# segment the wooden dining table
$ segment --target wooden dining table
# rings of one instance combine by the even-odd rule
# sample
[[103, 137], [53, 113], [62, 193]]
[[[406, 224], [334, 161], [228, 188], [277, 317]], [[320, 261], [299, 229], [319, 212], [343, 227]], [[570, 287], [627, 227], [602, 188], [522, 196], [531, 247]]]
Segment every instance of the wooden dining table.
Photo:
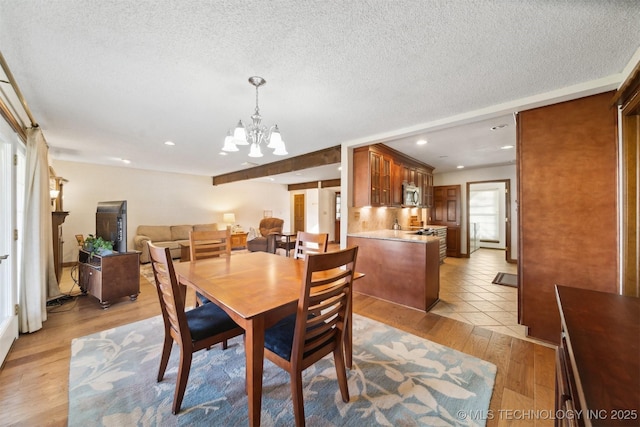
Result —
[[[285, 316], [295, 313], [303, 284], [304, 261], [263, 252], [251, 252], [222, 257], [173, 264], [179, 282], [201, 293], [224, 310], [239, 325], [245, 330], [246, 380], [248, 403], [249, 425], [260, 426], [265, 329], [274, 324]], [[349, 310], [345, 335], [345, 362], [350, 369], [352, 361], [352, 337], [351, 332], [352, 314]], [[357, 272], [354, 278], [359, 278], [364, 275]]]

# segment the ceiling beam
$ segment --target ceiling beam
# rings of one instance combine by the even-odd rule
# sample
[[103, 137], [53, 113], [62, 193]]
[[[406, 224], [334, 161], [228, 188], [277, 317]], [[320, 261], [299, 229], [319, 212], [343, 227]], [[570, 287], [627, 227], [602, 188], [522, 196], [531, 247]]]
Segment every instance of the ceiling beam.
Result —
[[330, 180], [326, 180], [307, 182], [306, 183], [292, 184], [288, 185], [288, 191], [295, 191], [318, 188], [340, 187], [341, 183], [341, 179], [334, 179]]
[[332, 147], [298, 156], [251, 168], [212, 177], [213, 185], [217, 185], [280, 174], [322, 166], [341, 162], [341, 146]]

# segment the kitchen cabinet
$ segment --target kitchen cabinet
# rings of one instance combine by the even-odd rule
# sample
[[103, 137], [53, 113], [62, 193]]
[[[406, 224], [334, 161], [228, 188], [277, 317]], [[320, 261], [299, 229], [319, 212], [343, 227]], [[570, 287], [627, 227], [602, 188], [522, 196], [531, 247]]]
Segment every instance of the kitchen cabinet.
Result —
[[400, 207], [402, 203], [402, 186], [406, 183], [417, 185], [422, 189], [422, 195], [421, 205], [426, 207], [433, 197], [427, 199], [427, 194], [432, 194], [432, 190], [433, 174], [433, 166], [420, 162], [390, 148], [382, 144], [376, 144], [364, 147], [356, 148], [353, 155], [353, 168], [354, 172], [353, 191], [354, 197], [353, 202], [355, 207], [370, 206], [395, 206]]

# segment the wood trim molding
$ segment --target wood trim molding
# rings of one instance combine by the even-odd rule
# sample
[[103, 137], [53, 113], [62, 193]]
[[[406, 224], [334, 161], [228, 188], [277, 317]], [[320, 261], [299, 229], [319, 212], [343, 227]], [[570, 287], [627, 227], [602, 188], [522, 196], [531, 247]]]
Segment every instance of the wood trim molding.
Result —
[[612, 105], [620, 105], [624, 106], [629, 102], [636, 96], [637, 96], [640, 89], [640, 62], [638, 62], [628, 77], [621, 85], [613, 97], [612, 101]]
[[217, 185], [280, 174], [322, 166], [341, 162], [341, 146], [336, 146], [271, 163], [239, 171], [211, 177], [213, 185]]
[[621, 202], [622, 218], [621, 236], [622, 248], [621, 295], [640, 297], [640, 220], [638, 184], [640, 180], [640, 61], [629, 77], [621, 86], [616, 95], [615, 101], [620, 106], [621, 114], [621, 152], [622, 156], [621, 169], [621, 176], [622, 198]]

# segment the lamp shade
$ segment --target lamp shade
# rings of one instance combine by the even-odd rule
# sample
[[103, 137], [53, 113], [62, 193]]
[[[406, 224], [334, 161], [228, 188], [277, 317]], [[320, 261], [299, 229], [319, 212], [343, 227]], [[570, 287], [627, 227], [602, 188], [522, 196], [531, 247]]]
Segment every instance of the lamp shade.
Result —
[[223, 216], [223, 222], [226, 223], [231, 224], [235, 223], [235, 214], [233, 213], [224, 213]]

